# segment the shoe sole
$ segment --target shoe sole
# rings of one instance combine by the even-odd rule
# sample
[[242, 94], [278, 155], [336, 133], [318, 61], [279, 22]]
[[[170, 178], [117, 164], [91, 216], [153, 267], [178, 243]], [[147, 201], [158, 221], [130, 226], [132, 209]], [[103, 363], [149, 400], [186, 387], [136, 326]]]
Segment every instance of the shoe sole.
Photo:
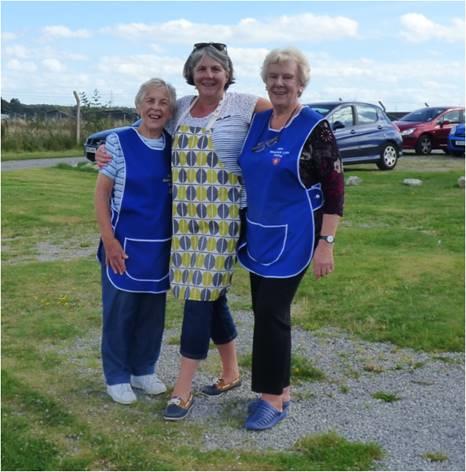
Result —
[[288, 415], [285, 411], [286, 414], [283, 415], [276, 421], [271, 425], [266, 427], [261, 428], [251, 427], [245, 426], [245, 429], [249, 431], [264, 431], [270, 429], [274, 427], [286, 418], [288, 417]]
[[171, 417], [163, 416], [164, 420], [169, 421], [180, 421], [186, 419], [189, 415], [191, 413], [192, 407], [190, 407], [186, 414], [184, 416], [178, 417]]
[[113, 397], [109, 394], [108, 394], [113, 401], [119, 404], [125, 405], [129, 405], [137, 402], [137, 399], [127, 402], [118, 400]]
[[149, 395], [158, 395], [166, 392], [167, 390], [167, 388], [164, 388], [166, 389], [155, 392], [150, 392], [146, 391], [143, 387], [141, 387], [131, 384], [131, 386], [135, 389], [140, 390], [146, 394]]

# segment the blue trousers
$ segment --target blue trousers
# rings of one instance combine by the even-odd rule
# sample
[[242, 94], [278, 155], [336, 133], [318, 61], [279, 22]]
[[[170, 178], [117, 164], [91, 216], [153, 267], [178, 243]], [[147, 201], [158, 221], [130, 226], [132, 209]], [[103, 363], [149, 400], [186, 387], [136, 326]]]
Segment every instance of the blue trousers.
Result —
[[185, 300], [184, 313], [182, 328], [180, 351], [181, 355], [188, 358], [198, 360], [205, 359], [208, 353], [210, 338], [217, 345], [225, 344], [231, 341], [237, 337], [237, 331], [227, 304], [226, 296], [222, 295], [220, 298], [214, 301], [201, 301]]
[[164, 329], [165, 316], [166, 294], [136, 293], [122, 291], [113, 286], [106, 276], [106, 268], [102, 265], [102, 284], [103, 324], [101, 350], [103, 369], [107, 385], [111, 385], [130, 382], [130, 375], [148, 375], [154, 373], [156, 363], [159, 357]]

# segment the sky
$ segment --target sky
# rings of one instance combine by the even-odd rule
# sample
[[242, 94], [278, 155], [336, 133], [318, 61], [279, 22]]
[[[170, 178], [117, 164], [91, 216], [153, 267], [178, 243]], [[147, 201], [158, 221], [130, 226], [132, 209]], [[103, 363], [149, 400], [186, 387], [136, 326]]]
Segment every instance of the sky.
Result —
[[429, 105], [465, 105], [465, 5], [463, 1], [206, 1], [78, 1], [1, 1], [1, 96], [8, 101], [15, 97], [25, 104], [75, 105], [73, 91], [91, 96], [97, 89], [101, 103], [113, 106], [133, 106], [134, 98], [141, 83], [152, 77], [161, 77], [176, 87], [178, 96], [196, 93], [182, 78], [183, 65], [195, 42], [225, 42], [234, 65], [236, 82], [229, 90], [267, 96], [260, 75], [261, 64], [267, 53], [274, 48], [293, 46], [304, 52], [311, 65], [311, 80], [302, 97], [304, 103], [342, 99], [372, 102], [382, 101], [388, 111], [409, 111]]

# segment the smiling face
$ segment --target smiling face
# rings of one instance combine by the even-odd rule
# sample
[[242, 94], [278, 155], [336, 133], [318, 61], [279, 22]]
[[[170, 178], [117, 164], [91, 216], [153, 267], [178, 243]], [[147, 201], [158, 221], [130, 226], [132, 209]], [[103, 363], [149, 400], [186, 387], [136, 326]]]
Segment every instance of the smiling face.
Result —
[[209, 98], [215, 98], [220, 99], [223, 95], [228, 79], [228, 74], [221, 64], [205, 54], [196, 65], [193, 70], [193, 78], [194, 84], [198, 90], [200, 97]]
[[288, 60], [282, 62], [269, 64], [266, 76], [266, 86], [268, 94], [274, 108], [290, 108], [295, 107], [298, 103], [298, 99], [302, 91], [303, 87], [298, 77], [298, 67], [296, 62], [292, 60]]
[[139, 128], [140, 132], [145, 136], [151, 138], [156, 138], [160, 136], [165, 125], [172, 115], [172, 109], [169, 92], [165, 86], [154, 86], [147, 89], [141, 101], [136, 108], [137, 112], [143, 120]]

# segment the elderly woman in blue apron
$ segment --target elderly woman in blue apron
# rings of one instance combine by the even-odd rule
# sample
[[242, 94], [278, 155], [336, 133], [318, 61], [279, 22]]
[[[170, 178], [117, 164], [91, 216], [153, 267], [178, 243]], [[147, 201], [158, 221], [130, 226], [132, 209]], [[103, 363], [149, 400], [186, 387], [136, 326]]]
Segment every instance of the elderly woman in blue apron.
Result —
[[101, 349], [104, 374], [108, 393], [115, 402], [129, 404], [137, 400], [132, 387], [141, 389], [148, 394], [158, 394], [167, 390], [155, 373], [155, 365], [159, 356], [164, 328], [166, 293], [169, 289], [169, 265], [171, 233], [171, 205], [170, 182], [171, 136], [163, 129], [175, 110], [176, 96], [174, 88], [160, 79], [152, 79], [141, 85], [135, 100], [136, 109], [142, 120], [139, 126], [111, 134], [107, 137], [106, 148], [112, 159], [109, 164], [101, 169], [97, 180], [95, 198], [96, 214], [101, 236], [98, 254], [102, 271], [103, 328]]
[[228, 87], [234, 82], [233, 66], [225, 45], [220, 43], [197, 43], [186, 61], [183, 72], [188, 84], [194, 85], [198, 92], [197, 96], [187, 96], [178, 100], [173, 130], [172, 166], [173, 188], [173, 234], [170, 269], [170, 281], [175, 297], [185, 301], [180, 347], [181, 359], [180, 371], [170, 400], [164, 414], [166, 420], [175, 421], [185, 418], [193, 405], [192, 382], [200, 361], [207, 357], [210, 338], [217, 347], [222, 361], [222, 375], [212, 384], [201, 389], [205, 395], [219, 395], [240, 385], [235, 343], [237, 332], [228, 307], [226, 295], [231, 282], [240, 228], [240, 207], [245, 205], [246, 197], [240, 182], [241, 171], [238, 165], [238, 159], [253, 113], [270, 108], [270, 102], [251, 95], [227, 92]]
[[[180, 348], [181, 360], [180, 371], [164, 415], [165, 420], [176, 421], [185, 418], [193, 406], [192, 382], [200, 361], [207, 357], [210, 338], [216, 344], [222, 362], [222, 373], [214, 383], [203, 388], [203, 394], [216, 396], [241, 385], [235, 345], [236, 329], [228, 307], [226, 294], [231, 282], [240, 228], [240, 208], [246, 206], [246, 195], [240, 182], [241, 170], [238, 165], [238, 159], [253, 114], [270, 108], [270, 102], [252, 95], [226, 92], [234, 80], [233, 64], [228, 54], [226, 45], [221, 43], [196, 43], [184, 66], [183, 74], [188, 84], [196, 86], [197, 95], [183, 97], [177, 101], [176, 116], [168, 126], [173, 138], [172, 161], [173, 193], [173, 234], [170, 265], [170, 279], [174, 297], [185, 301]], [[96, 162], [101, 165], [108, 159], [100, 146], [96, 154]]]
[[310, 67], [304, 55], [294, 48], [274, 50], [267, 55], [262, 68], [262, 76], [274, 109], [255, 114], [239, 162], [242, 171], [248, 197], [245, 238], [238, 249], [238, 260], [250, 273], [251, 292], [254, 317], [254, 327], [252, 365], [252, 390], [261, 395], [249, 405], [245, 427], [253, 431], [271, 428], [287, 416], [290, 403], [291, 330], [290, 309], [293, 298], [304, 273], [313, 259], [313, 271], [316, 278], [325, 277], [334, 270], [333, 249], [338, 222], [343, 210], [343, 177], [341, 161], [333, 134], [328, 124], [318, 113], [300, 104], [299, 99], [310, 78]]

